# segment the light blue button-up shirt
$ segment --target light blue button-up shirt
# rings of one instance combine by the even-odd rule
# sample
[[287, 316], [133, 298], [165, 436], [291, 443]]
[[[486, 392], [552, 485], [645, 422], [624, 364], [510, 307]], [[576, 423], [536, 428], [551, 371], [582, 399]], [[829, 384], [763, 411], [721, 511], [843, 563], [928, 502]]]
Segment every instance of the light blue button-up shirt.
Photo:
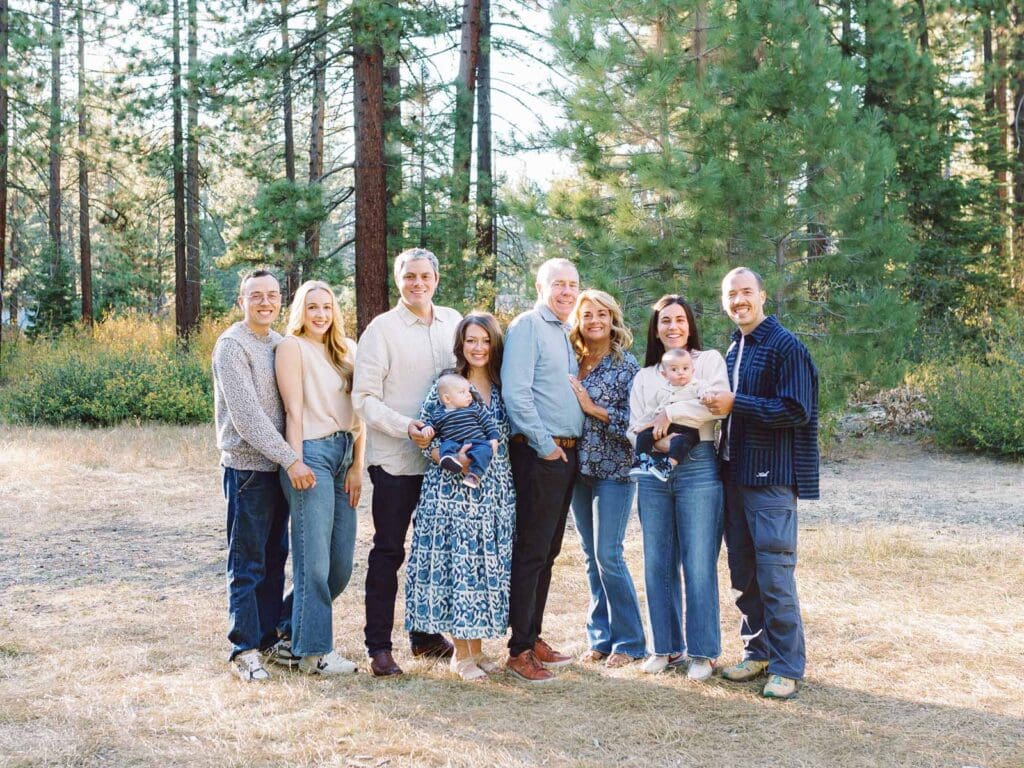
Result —
[[519, 315], [510, 325], [506, 335], [502, 368], [502, 394], [513, 434], [520, 433], [526, 436], [529, 445], [542, 457], [552, 454], [556, 446], [553, 437], [580, 437], [585, 418], [568, 377], [578, 373], [578, 364], [564, 325], [547, 305], [540, 304], [532, 310]]

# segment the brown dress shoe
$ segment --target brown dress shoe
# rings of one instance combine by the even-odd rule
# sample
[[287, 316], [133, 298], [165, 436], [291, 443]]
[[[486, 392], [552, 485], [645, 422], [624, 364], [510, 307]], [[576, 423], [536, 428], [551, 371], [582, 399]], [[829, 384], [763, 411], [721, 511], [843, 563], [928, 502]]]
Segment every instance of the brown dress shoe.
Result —
[[401, 675], [403, 671], [395, 661], [390, 650], [383, 650], [371, 654], [371, 661], [370, 668], [373, 675], [377, 677], [385, 677]]
[[555, 650], [542, 639], [538, 638], [535, 642], [533, 652], [539, 663], [548, 668], [557, 668], [566, 666], [572, 663], [572, 658]]
[[411, 649], [413, 657], [418, 658], [428, 658], [447, 659], [452, 657], [454, 653], [454, 647], [449, 641], [442, 637], [439, 637], [435, 642], [425, 645], [413, 645]]
[[555, 675], [550, 671], [544, 668], [537, 659], [533, 651], [523, 651], [519, 656], [510, 656], [506, 662], [506, 671], [514, 677], [529, 683], [544, 683], [555, 679]]

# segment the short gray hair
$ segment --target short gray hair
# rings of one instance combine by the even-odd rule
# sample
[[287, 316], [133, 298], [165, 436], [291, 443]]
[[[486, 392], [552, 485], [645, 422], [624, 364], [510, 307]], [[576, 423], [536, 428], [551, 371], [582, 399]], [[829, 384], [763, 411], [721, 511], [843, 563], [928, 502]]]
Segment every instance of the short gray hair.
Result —
[[536, 282], [542, 285], [546, 285], [549, 279], [550, 273], [557, 269], [570, 268], [578, 274], [579, 274], [575, 264], [568, 259], [555, 257], [547, 260], [542, 263], [538, 269], [536, 278]]
[[439, 276], [439, 262], [437, 256], [431, 251], [427, 249], [418, 247], [414, 247], [405, 250], [399, 253], [395, 258], [393, 270], [396, 283], [401, 282], [401, 277], [408, 263], [417, 260], [426, 260], [430, 262], [434, 271], [436, 276]]

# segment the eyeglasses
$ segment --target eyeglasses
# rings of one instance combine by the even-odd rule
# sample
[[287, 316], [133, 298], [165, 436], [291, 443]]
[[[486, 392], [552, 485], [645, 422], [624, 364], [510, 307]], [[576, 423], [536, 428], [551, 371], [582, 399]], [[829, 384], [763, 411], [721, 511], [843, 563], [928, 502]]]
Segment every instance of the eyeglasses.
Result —
[[270, 303], [279, 303], [281, 300], [281, 292], [270, 292], [265, 294], [260, 292], [253, 292], [245, 295], [246, 300], [253, 303], [260, 304], [265, 300]]

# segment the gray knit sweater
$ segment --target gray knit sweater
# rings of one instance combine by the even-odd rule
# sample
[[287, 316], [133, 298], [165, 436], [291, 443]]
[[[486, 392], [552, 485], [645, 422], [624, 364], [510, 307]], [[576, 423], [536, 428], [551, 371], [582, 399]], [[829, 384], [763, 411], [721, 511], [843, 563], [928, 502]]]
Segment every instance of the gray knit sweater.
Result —
[[278, 465], [288, 468], [298, 457], [283, 437], [284, 411], [276, 383], [274, 367], [274, 348], [282, 337], [274, 331], [265, 336], [257, 335], [242, 322], [237, 322], [220, 336], [213, 350], [213, 373], [217, 446], [221, 451], [221, 464], [226, 467], [243, 470], [276, 471]]

